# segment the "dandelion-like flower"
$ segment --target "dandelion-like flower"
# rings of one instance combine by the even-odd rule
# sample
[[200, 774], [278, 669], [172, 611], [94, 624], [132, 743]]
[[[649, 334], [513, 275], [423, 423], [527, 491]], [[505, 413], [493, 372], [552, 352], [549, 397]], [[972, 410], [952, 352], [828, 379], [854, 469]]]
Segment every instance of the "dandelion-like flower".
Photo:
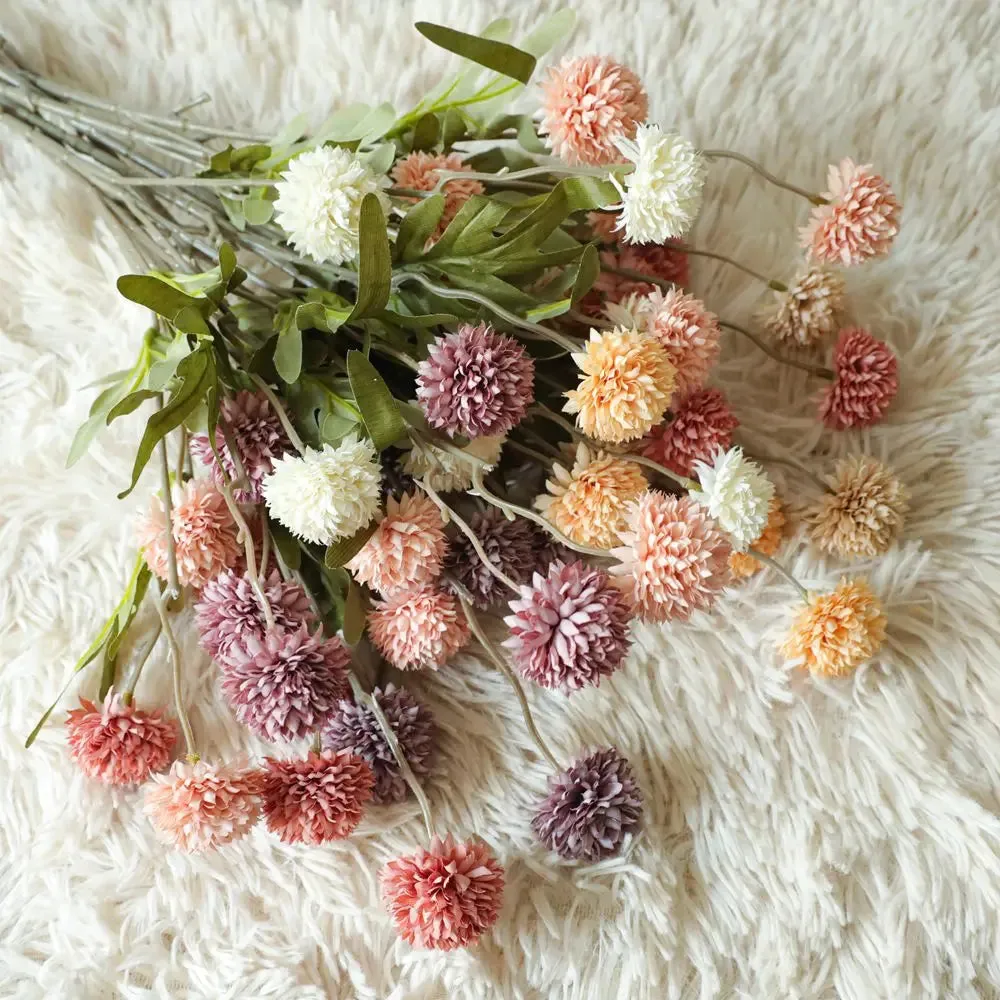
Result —
[[350, 651], [338, 637], [324, 640], [320, 634], [310, 635], [306, 625], [293, 632], [269, 631], [261, 641], [249, 636], [244, 645], [232, 647], [227, 665], [223, 669], [222, 690], [238, 720], [259, 736], [270, 741], [291, 741], [310, 735], [333, 714], [338, 701], [348, 693], [347, 674], [351, 658]]
[[520, 422], [533, 399], [534, 363], [521, 344], [512, 338], [498, 333], [486, 324], [473, 325], [463, 324], [456, 332], [437, 340], [429, 349], [427, 358], [419, 363], [417, 375], [417, 395], [430, 425], [451, 435], [460, 434], [470, 438], [503, 435]]
[[571, 692], [585, 686], [598, 685], [603, 677], [610, 676], [622, 665], [628, 650], [627, 630], [630, 613], [624, 598], [605, 572], [578, 561], [566, 563], [556, 561], [550, 564], [545, 575], [535, 572], [530, 585], [521, 585], [519, 597], [510, 602], [511, 615], [504, 619], [512, 634], [502, 645], [510, 649], [515, 668], [525, 677], [544, 687]]
[[787, 291], [774, 293], [774, 307], [762, 316], [766, 328], [776, 339], [806, 348], [835, 333], [843, 310], [845, 283], [839, 274], [821, 267], [809, 266], [799, 273]]
[[379, 873], [383, 900], [401, 936], [411, 945], [445, 951], [472, 945], [496, 922], [502, 905], [504, 882], [503, 868], [484, 845], [477, 842], [456, 843], [450, 835], [443, 839], [433, 838], [428, 848], [389, 862]]
[[389, 211], [389, 199], [381, 189], [387, 182], [384, 177], [377, 177], [361, 159], [342, 146], [321, 146], [293, 157], [276, 186], [275, 220], [288, 235], [289, 241], [295, 249], [321, 263], [340, 264], [354, 259], [358, 250], [358, 233], [361, 205], [365, 195], [376, 194], [385, 212]]
[[718, 450], [728, 450], [732, 444], [732, 433], [740, 424], [732, 412], [723, 393], [715, 388], [702, 388], [678, 400], [672, 405], [673, 417], [654, 428], [639, 446], [642, 454], [679, 475], [689, 477], [694, 474], [694, 464], [699, 461], [710, 461]]
[[[473, 485], [473, 462], [464, 460], [449, 452], [431, 445], [427, 446], [415, 444], [406, 454], [403, 463], [403, 470], [414, 478], [425, 480], [436, 492], [465, 491]], [[483, 464], [484, 475], [498, 463], [506, 438], [502, 435], [475, 438], [462, 451]]]
[[901, 206], [885, 179], [871, 171], [871, 165], [857, 165], [846, 157], [839, 165], [831, 165], [828, 170], [828, 191], [823, 194], [829, 203], [814, 208], [808, 225], [801, 230], [802, 244], [814, 260], [827, 263], [859, 264], [872, 257], [887, 254], [899, 230]]
[[[774, 556], [780, 547], [783, 537], [786, 519], [779, 497], [775, 494], [770, 501], [767, 523], [759, 537], [752, 543], [755, 550], [766, 556]], [[758, 572], [764, 565], [748, 552], [733, 552], [729, 558], [729, 569], [734, 578], [746, 578]]]
[[166, 775], [154, 775], [145, 795], [145, 812], [163, 841], [183, 851], [193, 853], [213, 849], [243, 837], [251, 830], [260, 815], [263, 774], [240, 763], [212, 764], [200, 759], [196, 762], [177, 761]]
[[615, 176], [610, 177], [623, 197], [618, 226], [629, 243], [661, 243], [684, 236], [700, 210], [706, 170], [702, 157], [688, 140], [673, 132], [664, 133], [655, 125], [640, 125], [633, 140], [616, 140], [618, 149], [635, 164], [633, 171], [624, 177], [624, 188]]
[[620, 561], [611, 571], [627, 601], [642, 620], [653, 623], [688, 619], [694, 610], [709, 608], [725, 585], [727, 561], [731, 550], [727, 540], [704, 508], [689, 497], [668, 495], [651, 489], [630, 506], [627, 530], [621, 535], [622, 545], [611, 552]]
[[111, 785], [129, 785], [142, 783], [154, 772], [162, 771], [169, 765], [178, 734], [177, 722], [163, 717], [162, 710], [144, 711], [122, 701], [121, 696], [110, 690], [102, 706], [80, 697], [80, 708], [70, 710], [66, 722], [70, 755], [87, 777]]
[[287, 455], [276, 460], [272, 474], [263, 481], [263, 492], [270, 514], [299, 538], [325, 546], [342, 537], [349, 537], [368, 524], [378, 513], [381, 497], [380, 470], [375, 451], [371, 443], [351, 434], [336, 447], [325, 445], [320, 451], [308, 447], [302, 455]]
[[884, 342], [877, 340], [864, 328], [846, 328], [840, 332], [834, 352], [835, 381], [824, 391], [820, 401], [819, 414], [825, 425], [835, 430], [869, 427], [880, 421], [898, 392], [899, 385], [896, 356]]
[[832, 593], [811, 597], [796, 619], [782, 647], [782, 652], [788, 659], [801, 659], [811, 673], [832, 676], [846, 676], [877, 652], [885, 638], [886, 619], [879, 602], [870, 589], [866, 581], [843, 578]]
[[[374, 714], [367, 706], [344, 698], [323, 730], [322, 741], [324, 749], [348, 750], [367, 761], [374, 775], [373, 802], [379, 804], [404, 801], [409, 793], [409, 788], [399, 769], [398, 763]], [[411, 770], [418, 777], [428, 774], [435, 747], [436, 726], [431, 712], [404, 688], [397, 688], [391, 683], [383, 690], [376, 688], [371, 692], [395, 736], [400, 749]]]
[[642, 815], [642, 796], [627, 759], [613, 746], [586, 755], [552, 778], [548, 794], [533, 817], [532, 829], [545, 846], [567, 859], [594, 862], [614, 856], [620, 852], [626, 837], [639, 829]]
[[718, 451], [711, 465], [701, 461], [695, 462], [695, 471], [701, 485], [701, 491], [692, 491], [691, 498], [705, 506], [729, 537], [734, 551], [745, 551], [761, 533], [767, 522], [770, 501], [774, 495], [774, 487], [758, 464], [748, 460], [743, 456], [742, 449], [737, 447], [726, 452]]
[[[472, 168], [464, 163], [459, 153], [433, 154], [421, 151], [415, 151], [397, 161], [391, 172], [392, 179], [398, 187], [418, 191], [433, 191], [439, 183], [439, 171], [454, 172], [472, 172]], [[482, 183], [475, 179], [458, 177], [446, 180], [439, 192], [444, 196], [444, 209], [435, 231], [428, 242], [436, 242], [464, 204], [473, 196], [483, 194], [485, 189]], [[417, 202], [416, 198], [408, 199]]]
[[856, 456], [838, 461], [833, 475], [827, 478], [830, 490], [808, 509], [805, 515], [813, 541], [828, 553], [846, 558], [874, 557], [885, 553], [901, 532], [908, 507], [908, 491], [888, 467], [875, 459], [865, 456]]
[[399, 501], [390, 496], [386, 502], [386, 510], [375, 532], [356, 556], [346, 566], [358, 581], [385, 595], [400, 591], [418, 588], [433, 581], [440, 574], [447, 545], [441, 513], [426, 495], [406, 493]]
[[311, 752], [303, 759], [279, 760], [268, 758], [265, 762], [263, 782], [263, 812], [268, 829], [286, 843], [302, 843], [316, 845], [348, 837], [361, 820], [366, 802], [371, 798], [374, 780], [371, 768], [363, 759], [347, 751], [340, 752], [326, 751], [322, 753]]
[[455, 597], [449, 593], [428, 588], [420, 591], [391, 595], [384, 601], [375, 601], [368, 617], [368, 633], [374, 644], [393, 665], [403, 670], [429, 668], [436, 670], [469, 641], [470, 635], [468, 625]]
[[572, 354], [582, 374], [577, 389], [567, 391], [564, 411], [577, 414], [577, 424], [584, 433], [601, 441], [619, 443], [642, 437], [665, 413], [675, 386], [675, 371], [663, 347], [652, 337], [624, 327], [600, 333], [592, 330], [584, 352]]
[[630, 69], [606, 57], [591, 55], [577, 58], [566, 58], [556, 67], [551, 68], [543, 87], [542, 116], [539, 133], [548, 136], [548, 144], [554, 154], [569, 164], [602, 165], [620, 161], [614, 140], [621, 138], [631, 139], [648, 114], [648, 98], [639, 79]]
[[552, 525], [579, 545], [609, 549], [618, 543], [619, 532], [625, 527], [628, 506], [649, 486], [640, 464], [599, 451], [593, 452], [586, 444], [577, 445], [572, 470], [558, 463], [553, 464], [551, 477], [546, 483], [548, 492], [536, 498], [535, 505]]

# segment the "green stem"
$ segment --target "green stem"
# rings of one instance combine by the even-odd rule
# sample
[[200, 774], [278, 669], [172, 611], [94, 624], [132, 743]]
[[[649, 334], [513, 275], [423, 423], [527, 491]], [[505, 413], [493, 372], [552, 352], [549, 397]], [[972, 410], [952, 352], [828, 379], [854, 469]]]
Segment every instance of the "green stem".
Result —
[[635, 463], [652, 469], [675, 482], [683, 488], [689, 491], [700, 490], [700, 484], [696, 481], [678, 474], [647, 457], [636, 453], [623, 453], [615, 452], [616, 456], [623, 460]]
[[[160, 456], [163, 499], [167, 538], [167, 600], [172, 602], [178, 598], [180, 594], [175, 540], [173, 535], [172, 514], [172, 491], [170, 479], [169, 457], [167, 451], [166, 436], [160, 439], [158, 446]], [[164, 405], [164, 398], [163, 393], [159, 393], [157, 397], [158, 405], [161, 411]]]
[[295, 429], [287, 412], [275, 393], [258, 374], [250, 372], [249, 377], [265, 396], [274, 410], [293, 447], [302, 455], [306, 447]]
[[135, 689], [139, 680], [142, 670], [149, 657], [156, 645], [162, 630], [162, 621], [157, 621], [155, 628], [132, 669], [130, 677], [126, 687], [122, 693], [122, 702], [127, 705], [132, 704]]
[[756, 161], [740, 153], [734, 151], [718, 149], [720, 150], [702, 150], [701, 155], [707, 159], [733, 159], [749, 167], [759, 175], [775, 186], [792, 192], [804, 198], [814, 205], [825, 205], [829, 202], [820, 195], [806, 190], [790, 183], [782, 180], [771, 173]]

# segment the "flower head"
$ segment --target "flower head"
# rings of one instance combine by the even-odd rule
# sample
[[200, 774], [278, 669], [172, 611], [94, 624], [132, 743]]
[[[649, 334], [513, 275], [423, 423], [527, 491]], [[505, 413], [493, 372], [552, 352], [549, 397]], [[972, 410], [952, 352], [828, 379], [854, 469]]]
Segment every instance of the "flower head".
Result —
[[593, 329], [584, 352], [572, 355], [582, 374], [577, 389], [567, 391], [564, 411], [577, 414], [577, 424], [584, 433], [601, 441], [619, 443], [639, 438], [661, 419], [669, 403], [675, 384], [675, 371], [663, 347], [653, 338], [633, 330], [617, 328], [601, 333]]
[[709, 608], [726, 582], [726, 567], [731, 547], [704, 508], [688, 497], [670, 495], [650, 489], [631, 505], [627, 530], [621, 534], [623, 544], [612, 552], [621, 562], [611, 570], [626, 599], [642, 620], [649, 622], [663, 622], [674, 619], [686, 620], [694, 610]]
[[451, 435], [460, 434], [470, 438], [505, 434], [522, 419], [533, 398], [534, 363], [521, 344], [512, 338], [495, 332], [486, 324], [473, 325], [463, 324], [456, 332], [437, 340], [429, 349], [428, 357], [419, 364], [417, 378], [417, 395], [429, 423]]
[[846, 328], [839, 333], [834, 353], [835, 380], [824, 392], [820, 402], [819, 413], [825, 425], [835, 430], [873, 426], [881, 420], [898, 391], [897, 357], [888, 346], [875, 338], [864, 328]]
[[535, 505], [552, 525], [579, 545], [609, 549], [618, 543], [619, 532], [625, 527], [628, 505], [647, 488], [648, 483], [640, 465], [623, 458], [592, 451], [586, 444], [578, 444], [571, 470], [556, 462], [552, 468], [552, 477], [545, 482], [549, 492], [536, 498]]
[[803, 347], [811, 346], [836, 331], [843, 306], [845, 283], [839, 274], [821, 267], [809, 266], [799, 273], [787, 291], [774, 293], [775, 307], [764, 315], [764, 323], [769, 332], [778, 340]]
[[[219, 664], [228, 665], [232, 649], [244, 645], [250, 637], [262, 643], [267, 630], [263, 611], [246, 572], [226, 570], [205, 585], [195, 606], [195, 622], [203, 649]], [[272, 569], [263, 583], [263, 589], [272, 611], [276, 628], [285, 631], [295, 631], [301, 624], [311, 625], [315, 619], [306, 593], [298, 583], [283, 581], [277, 569]]]
[[839, 165], [831, 165], [828, 170], [828, 190], [823, 196], [829, 203], [813, 208], [809, 224], [801, 230], [802, 244], [814, 260], [849, 265], [862, 263], [868, 258], [887, 254], [899, 230], [901, 207], [888, 184], [881, 176], [872, 172], [870, 165], [859, 166], [846, 157]]
[[[775, 493], [770, 502], [767, 522], [762, 532], [753, 543], [753, 548], [764, 555], [771, 556], [776, 554], [782, 542], [786, 519], [779, 497]], [[758, 559], [746, 552], [733, 552], [729, 558], [729, 568], [733, 578], [746, 578], [758, 572], [764, 566]]]
[[142, 783], [153, 773], [168, 767], [178, 735], [177, 724], [172, 720], [164, 718], [160, 709], [148, 712], [124, 703], [119, 695], [110, 691], [101, 707], [86, 699], [80, 698], [81, 707], [69, 711], [66, 723], [71, 756], [87, 777], [111, 785], [128, 785]]
[[389, 211], [389, 199], [381, 189], [387, 181], [376, 176], [360, 158], [345, 148], [337, 146], [321, 146], [293, 157], [276, 186], [275, 221], [288, 235], [289, 241], [295, 249], [321, 263], [326, 262], [336, 265], [354, 259], [358, 249], [358, 233], [361, 205], [365, 195], [376, 194], [385, 212]]
[[320, 451], [308, 447], [301, 456], [289, 455], [275, 460], [273, 473], [263, 481], [263, 494], [271, 515], [298, 537], [317, 544], [327, 545], [339, 538], [351, 536], [369, 523], [379, 510], [380, 496], [380, 469], [373, 446], [351, 434], [336, 447], [326, 444]]
[[416, 592], [390, 595], [385, 601], [376, 601], [368, 617], [368, 632], [374, 644], [393, 665], [403, 670], [428, 668], [437, 669], [469, 641], [470, 635], [467, 623], [459, 608], [457, 600], [452, 594], [428, 588]]
[[348, 837], [360, 822], [364, 805], [371, 797], [374, 780], [371, 768], [364, 760], [347, 751], [340, 752], [326, 751], [322, 753], [311, 752], [303, 759], [279, 760], [268, 758], [265, 762], [263, 782], [263, 811], [268, 829], [286, 843], [303, 843], [316, 845]]
[[167, 775], [154, 775], [145, 795], [145, 812], [163, 840], [182, 851], [193, 853], [215, 848], [245, 836], [257, 821], [261, 809], [262, 773], [238, 763], [228, 764], [212, 764], [200, 759], [195, 763], [176, 761]]
[[441, 514], [435, 504], [425, 495], [405, 493], [399, 501], [392, 497], [387, 498], [385, 514], [375, 532], [347, 566], [356, 579], [384, 595], [400, 591], [418, 588], [433, 581], [440, 573], [447, 546]]
[[433, 838], [428, 848], [390, 862], [380, 872], [382, 897], [401, 936], [411, 945], [442, 950], [450, 950], [475, 944], [481, 935], [495, 923], [502, 905], [504, 882], [504, 870], [485, 846], [477, 842], [457, 843], [449, 836], [444, 839]]
[[320, 634], [311, 635], [303, 624], [297, 631], [284, 632], [276, 629], [266, 633], [261, 641], [250, 635], [243, 645], [233, 646], [223, 672], [222, 689], [238, 720], [264, 739], [272, 741], [290, 741], [307, 736], [318, 728], [332, 715], [337, 703], [347, 692], [347, 672], [351, 658], [349, 650], [337, 636], [324, 640]]
[[606, 57], [593, 55], [576, 58], [566, 58], [556, 67], [551, 68], [543, 87], [543, 103], [540, 133], [548, 136], [548, 143], [554, 154], [569, 164], [603, 165], [619, 161], [620, 155], [615, 147], [615, 138], [633, 138], [638, 126], [645, 121], [648, 111], [647, 96], [637, 76], [628, 68]]
[[[403, 801], [409, 793], [409, 788], [400, 771], [394, 755], [374, 714], [366, 705], [343, 698], [322, 732], [323, 749], [348, 750], [367, 761], [374, 775], [373, 802], [377, 804]], [[372, 693], [395, 736], [403, 756], [413, 772], [418, 777], [428, 774], [435, 746], [436, 727], [431, 712], [405, 689], [388, 684], [384, 691], [376, 687]]]
[[[398, 187], [418, 191], [431, 191], [436, 189], [439, 181], [439, 171], [456, 172], [472, 172], [472, 168], [464, 163], [459, 153], [433, 154], [421, 151], [414, 151], [397, 161], [391, 172], [392, 178]], [[479, 180], [458, 177], [447, 180], [440, 190], [445, 200], [443, 212], [429, 243], [436, 242], [464, 204], [473, 196], [484, 194], [485, 188]]]
[[512, 634], [503, 644], [510, 649], [515, 666], [523, 676], [546, 688], [558, 688], [568, 693], [588, 685], [598, 685], [603, 677], [611, 675], [622, 665], [628, 650], [627, 630], [630, 615], [626, 601], [605, 572], [580, 561], [566, 563], [556, 561], [550, 564], [545, 575], [535, 572], [531, 585], [521, 585], [520, 597], [510, 602], [511, 615], [504, 619]]
[[[431, 445], [427, 446], [416, 444], [406, 453], [403, 464], [404, 471], [413, 477], [425, 480], [432, 489], [442, 492], [466, 490], [473, 485], [473, 463], [464, 461], [449, 452]], [[504, 435], [477, 437], [461, 450], [484, 464], [484, 475], [499, 462], [505, 439]]]
[[614, 747], [591, 752], [551, 779], [548, 794], [533, 817], [532, 828], [539, 840], [549, 849], [568, 859], [595, 862], [618, 854], [626, 837], [639, 829], [642, 815], [642, 796], [627, 759]]
[[802, 659], [804, 664], [812, 673], [831, 676], [845, 676], [877, 652], [885, 638], [886, 619], [880, 604], [865, 581], [843, 578], [833, 593], [813, 596], [799, 614], [782, 647], [782, 654], [791, 659]]
[[831, 489], [808, 509], [805, 516], [813, 541], [828, 553], [844, 557], [872, 557], [883, 554], [900, 534], [908, 507], [908, 491], [887, 466], [868, 456], [857, 456], [838, 461], [833, 475], [826, 479]]
[[640, 448], [642, 454], [680, 475], [689, 477], [693, 475], [695, 462], [708, 461], [720, 450], [728, 450], [732, 444], [732, 433], [740, 424], [732, 412], [723, 393], [715, 388], [703, 388], [683, 397], [673, 405], [673, 418], [655, 427], [641, 443]]
[[657, 125], [640, 125], [633, 140], [616, 140], [617, 148], [635, 164], [634, 171], [624, 176], [624, 187], [612, 177], [622, 197], [622, 206], [618, 225], [629, 243], [663, 243], [667, 240], [682, 237], [691, 226], [700, 209], [706, 170], [702, 157], [688, 140], [673, 132], [662, 133]]
[[701, 485], [701, 491], [691, 491], [691, 498], [705, 506], [729, 537], [734, 551], [745, 551], [761, 533], [767, 522], [770, 501], [774, 494], [774, 486], [767, 478], [760, 466], [744, 457], [741, 448], [733, 448], [728, 451], [718, 451], [712, 465], [699, 461], [695, 463], [695, 471]]

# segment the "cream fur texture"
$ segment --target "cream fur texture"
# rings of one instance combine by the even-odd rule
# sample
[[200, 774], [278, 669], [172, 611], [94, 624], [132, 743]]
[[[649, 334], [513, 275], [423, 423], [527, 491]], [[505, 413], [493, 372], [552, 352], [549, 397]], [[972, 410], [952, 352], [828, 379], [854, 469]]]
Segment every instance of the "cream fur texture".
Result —
[[[66, 171], [0, 128], [0, 665], [0, 997], [22, 1000], [323, 1000], [514, 1000], [687, 1000], [732, 997], [864, 1000], [995, 996], [1000, 979], [1000, 440], [998, 77], [1000, 7], [988, 0], [760, 0], [580, 1], [580, 24], [564, 52], [607, 51], [634, 65], [650, 89], [652, 116], [703, 145], [739, 149], [807, 188], [822, 189], [827, 164], [847, 155], [878, 165], [904, 202], [903, 231], [890, 259], [849, 273], [851, 311], [899, 352], [902, 391], [886, 422], [870, 432], [833, 435], [815, 420], [813, 384], [729, 333], [715, 380], [731, 396], [749, 453], [792, 454], [820, 472], [838, 456], [865, 449], [888, 460], [913, 490], [906, 536], [886, 558], [865, 567], [891, 621], [885, 652], [848, 682], [819, 683], [788, 670], [776, 653], [795, 595], [770, 573], [728, 593], [714, 617], [643, 634], [632, 663], [609, 684], [571, 696], [531, 692], [539, 721], [562, 758], [613, 741], [631, 758], [646, 796], [646, 827], [622, 859], [590, 866], [563, 863], [534, 844], [528, 821], [547, 779], [502, 679], [472, 659], [412, 680], [443, 725], [441, 764], [428, 789], [442, 829], [488, 838], [508, 868], [506, 903], [497, 929], [475, 950], [444, 955], [415, 951], [398, 941], [377, 899], [377, 868], [422, 840], [414, 805], [375, 810], [349, 842], [320, 849], [287, 848], [260, 828], [246, 841], [204, 857], [184, 857], [159, 847], [135, 796], [88, 785], [69, 763], [60, 722], [70, 694], [29, 753], [22, 740], [119, 594], [131, 545], [132, 502], [117, 503], [139, 433], [137, 419], [119, 421], [74, 470], [64, 470], [65, 451], [94, 394], [82, 386], [131, 358], [145, 319], [115, 293], [114, 277], [134, 267], [91, 194]], [[31, 65], [138, 108], [166, 111], [207, 90], [215, 100], [196, 114], [271, 131], [302, 110], [316, 122], [347, 101], [393, 99], [401, 108], [434, 83], [449, 61], [410, 27], [419, 18], [474, 30], [504, 11], [526, 26], [555, 4], [481, 0], [359, 3], [349, 0], [7, 0], [0, 11], [1, 27]], [[738, 164], [714, 164], [694, 239], [779, 277], [793, 272], [806, 203], [764, 184]], [[250, 745], [217, 696], [214, 675], [187, 631], [185, 678], [204, 751], [224, 754]], [[694, 288], [724, 317], [748, 320], [761, 288], [736, 270], [698, 260]], [[782, 555], [810, 588], [831, 588], [844, 567], [809, 550], [800, 531]], [[167, 664], [159, 649], [144, 673], [139, 700], [168, 701]], [[772, 463], [771, 471], [792, 508], [813, 489], [803, 474]]]

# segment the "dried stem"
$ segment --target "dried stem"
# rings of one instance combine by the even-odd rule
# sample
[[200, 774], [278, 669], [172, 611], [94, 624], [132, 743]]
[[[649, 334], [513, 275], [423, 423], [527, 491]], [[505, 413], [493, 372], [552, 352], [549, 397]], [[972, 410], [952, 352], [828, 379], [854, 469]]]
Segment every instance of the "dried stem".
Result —
[[749, 339], [762, 351], [774, 360], [782, 364], [797, 368], [816, 376], [831, 380], [835, 380], [835, 372], [825, 367], [786, 357], [775, 351], [758, 336], [744, 327], [726, 320], [719, 319], [720, 326], [737, 332]]
[[770, 278], [758, 272], [741, 262], [720, 253], [677, 243], [668, 243], [667, 247], [672, 250], [689, 255], [714, 259], [730, 265], [765, 284], [773, 290], [780, 292], [788, 292], [788, 286], [779, 280]]
[[806, 190], [790, 183], [782, 180], [771, 173], [756, 161], [738, 152], [718, 149], [719, 150], [702, 150], [701, 155], [707, 159], [733, 159], [749, 167], [759, 175], [775, 186], [792, 192], [804, 198], [814, 205], [825, 205], [829, 202], [820, 195]]
[[700, 490], [700, 484], [695, 480], [680, 475], [649, 458], [639, 454], [631, 453], [616, 453], [617, 457], [652, 469], [675, 482], [687, 491]]

